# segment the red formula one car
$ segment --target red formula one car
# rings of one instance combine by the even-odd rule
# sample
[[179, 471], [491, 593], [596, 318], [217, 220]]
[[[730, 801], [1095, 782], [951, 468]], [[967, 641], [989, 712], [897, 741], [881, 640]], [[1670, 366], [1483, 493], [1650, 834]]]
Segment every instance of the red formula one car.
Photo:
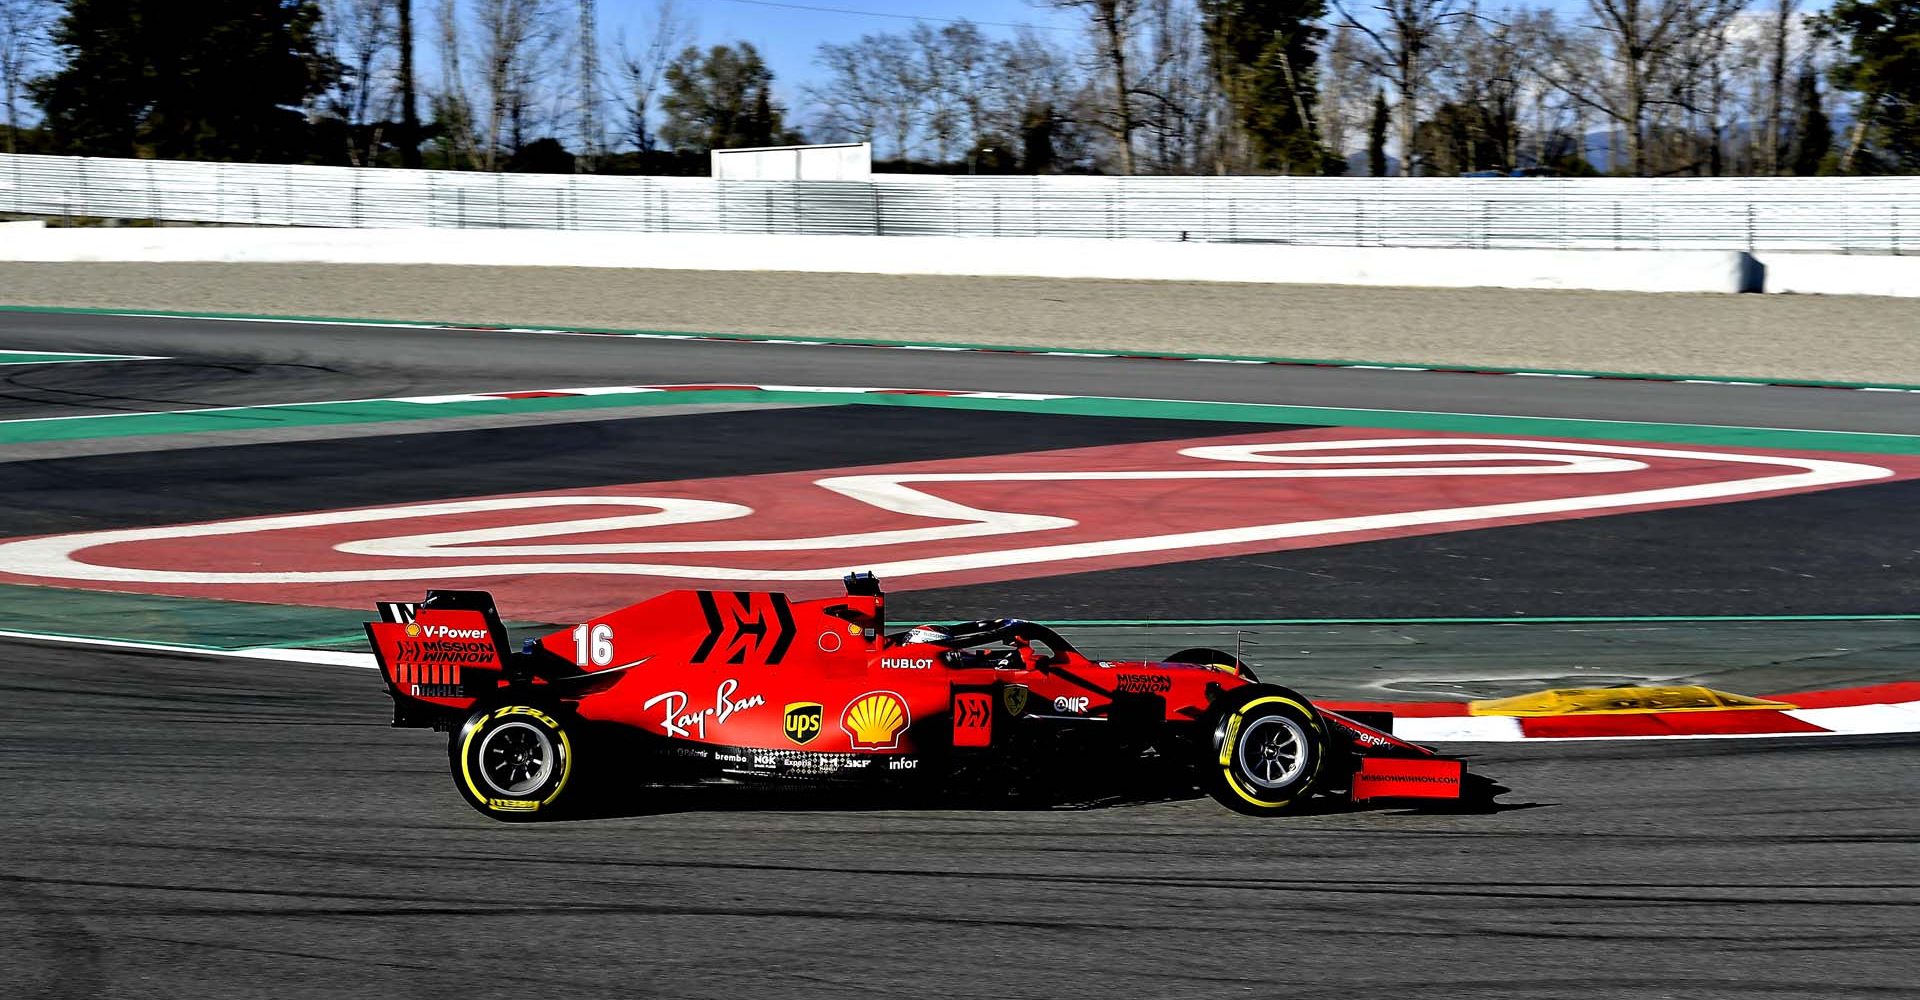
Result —
[[421, 604], [385, 604], [367, 631], [394, 703], [394, 725], [447, 731], [453, 784], [475, 809], [501, 820], [524, 820], [561, 814], [593, 786], [748, 780], [858, 782], [881, 788], [986, 773], [991, 788], [1013, 788], [1017, 776], [1067, 769], [1108, 774], [1171, 770], [1233, 810], [1254, 815], [1284, 814], [1312, 798], [1459, 800], [1466, 784], [1461, 762], [1393, 737], [1379, 718], [1365, 721], [1320, 709], [1287, 688], [1264, 684], [1232, 656], [1213, 650], [1185, 650], [1156, 663], [1089, 660], [1049, 627], [1003, 618], [886, 632], [881, 586], [870, 574], [848, 576], [846, 598], [793, 602], [775, 592], [674, 591], [533, 641], [515, 653], [489, 594], [432, 590]]

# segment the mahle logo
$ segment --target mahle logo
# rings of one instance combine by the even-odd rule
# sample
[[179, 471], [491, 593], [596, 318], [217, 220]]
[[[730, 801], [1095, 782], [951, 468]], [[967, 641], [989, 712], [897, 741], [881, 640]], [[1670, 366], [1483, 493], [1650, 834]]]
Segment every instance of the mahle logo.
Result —
[[818, 703], [791, 703], [785, 706], [783, 725], [786, 736], [796, 744], [805, 745], [814, 740], [820, 734], [823, 718], [823, 706]]

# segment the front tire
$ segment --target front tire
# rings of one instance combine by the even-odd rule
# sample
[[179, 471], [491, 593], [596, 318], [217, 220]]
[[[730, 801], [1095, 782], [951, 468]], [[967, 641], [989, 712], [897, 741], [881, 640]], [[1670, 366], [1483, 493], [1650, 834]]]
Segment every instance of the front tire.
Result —
[[1226, 694], [1214, 709], [1207, 757], [1201, 764], [1203, 784], [1212, 797], [1229, 808], [1247, 815], [1272, 816], [1294, 810], [1310, 796], [1324, 769], [1328, 748], [1325, 723], [1307, 700], [1291, 690], [1271, 685], [1249, 685]]
[[453, 780], [462, 797], [480, 813], [501, 821], [526, 821], [549, 817], [570, 799], [566, 794], [575, 764], [572, 735], [559, 717], [529, 706], [511, 705], [475, 712], [450, 740], [449, 755]]

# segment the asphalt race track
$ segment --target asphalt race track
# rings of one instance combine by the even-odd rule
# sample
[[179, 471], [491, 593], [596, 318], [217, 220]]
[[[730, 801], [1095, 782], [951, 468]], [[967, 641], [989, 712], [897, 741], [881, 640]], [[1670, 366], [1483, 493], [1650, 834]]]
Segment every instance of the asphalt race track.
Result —
[[[1493, 744], [1469, 747], [1472, 768], [1512, 788], [1492, 813], [1334, 812], [1258, 823], [1199, 799], [1088, 802], [1065, 808], [970, 809], [708, 790], [643, 798], [603, 819], [514, 827], [479, 818], [448, 787], [444, 747], [433, 733], [392, 730], [375, 675], [357, 668], [0, 640], [0, 960], [6, 997], [1003, 996], [1910, 997], [1920, 977], [1920, 742], [1913, 736]], [[1830, 390], [1605, 382], [783, 346], [0, 314], [0, 349], [162, 355], [171, 360], [0, 368], [0, 419], [571, 386], [699, 382], [941, 387], [1920, 434], [1916, 396]], [[0, 537], [87, 531], [448, 496], [1074, 448], [1124, 448], [1245, 429], [1192, 423], [1173, 431], [1129, 418], [892, 420], [862, 427], [840, 407], [685, 407], [602, 416], [278, 430], [0, 445]], [[900, 599], [931, 619], [1007, 600], [1037, 618], [1093, 589], [1073, 617], [1257, 611], [1244, 595], [1295, 580], [1289, 612], [1316, 617], [1495, 611], [1561, 615], [1610, 599], [1609, 614], [1837, 613], [1918, 612], [1913, 479], [1710, 507], [1647, 512], [1055, 577], [908, 591]], [[1783, 684], [1914, 679], [1915, 632], [1876, 622], [1870, 664], [1831, 653], [1837, 630], [1770, 657], [1749, 632], [1687, 647]], [[1691, 548], [1646, 573], [1554, 586], [1624, 544], [1651, 561], [1679, 539]], [[809, 430], [836, 443], [821, 453], [722, 451], [729, 441]], [[1171, 578], [1190, 596], [1141, 610]], [[14, 586], [0, 600], [22, 610], [32, 587]], [[604, 455], [640, 463], [608, 479]]]
[[0, 419], [581, 385], [721, 382], [942, 387], [1443, 411], [1920, 434], [1920, 409], [1905, 395], [1832, 391], [1781, 392], [1756, 387], [1521, 379], [1489, 388], [1484, 376], [1338, 369], [1243, 368], [1239, 366], [735, 343], [639, 341], [499, 332], [468, 333], [54, 314], [0, 313], [0, 333], [8, 349], [166, 356], [170, 361], [125, 366], [57, 365], [0, 372]]

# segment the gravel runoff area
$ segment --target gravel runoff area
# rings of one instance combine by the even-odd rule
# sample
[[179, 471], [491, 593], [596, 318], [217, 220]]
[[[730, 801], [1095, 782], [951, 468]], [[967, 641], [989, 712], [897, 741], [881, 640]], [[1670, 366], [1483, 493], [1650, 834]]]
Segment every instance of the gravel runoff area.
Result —
[[1920, 383], [1920, 299], [1266, 285], [1131, 281], [553, 268], [272, 264], [0, 263], [0, 304], [222, 312], [452, 322], [946, 341], [1042, 347], [1212, 353], [1423, 364]]

